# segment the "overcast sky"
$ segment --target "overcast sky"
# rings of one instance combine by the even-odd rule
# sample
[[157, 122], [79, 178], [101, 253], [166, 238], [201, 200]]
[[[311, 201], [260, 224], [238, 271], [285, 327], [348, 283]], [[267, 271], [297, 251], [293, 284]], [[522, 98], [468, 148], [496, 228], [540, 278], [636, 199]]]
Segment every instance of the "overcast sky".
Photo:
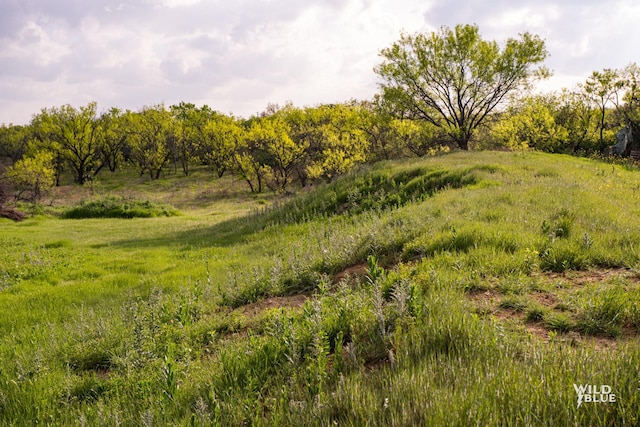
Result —
[[555, 73], [544, 90], [574, 86], [595, 70], [623, 67], [632, 62], [640, 62], [638, 55], [640, 43], [640, 2], [634, 0], [200, 0], [0, 0], [0, 123], [26, 124], [42, 108], [70, 104], [77, 107], [97, 100], [99, 112], [114, 106], [136, 110], [148, 104], [190, 102], [244, 118], [261, 111], [269, 104], [290, 101], [299, 106], [369, 98], [379, 90], [373, 67], [380, 62], [379, 51], [398, 39], [401, 32], [431, 32], [444, 25], [477, 24], [483, 37], [501, 42], [528, 30], [545, 38], [550, 55], [545, 64]]

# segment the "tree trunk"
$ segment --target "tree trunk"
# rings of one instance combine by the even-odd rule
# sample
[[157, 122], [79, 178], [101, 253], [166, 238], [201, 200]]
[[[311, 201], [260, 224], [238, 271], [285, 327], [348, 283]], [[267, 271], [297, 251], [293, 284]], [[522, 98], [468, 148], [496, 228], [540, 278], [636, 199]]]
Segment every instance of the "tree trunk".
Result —
[[469, 149], [469, 139], [467, 138], [462, 138], [461, 140], [460, 138], [457, 142], [458, 145], [461, 150], [468, 151]]

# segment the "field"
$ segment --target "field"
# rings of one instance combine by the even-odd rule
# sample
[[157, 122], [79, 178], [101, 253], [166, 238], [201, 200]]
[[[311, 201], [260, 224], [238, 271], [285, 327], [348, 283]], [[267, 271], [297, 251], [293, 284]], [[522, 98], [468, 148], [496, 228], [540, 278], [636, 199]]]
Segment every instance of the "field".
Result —
[[[534, 152], [458, 152], [429, 158], [377, 163], [330, 183], [298, 191], [296, 196], [252, 195], [233, 177], [214, 178], [203, 169], [186, 178], [175, 174], [153, 183], [126, 172], [107, 175], [89, 188], [62, 188], [53, 205], [40, 208], [40, 214], [17, 224], [0, 218], [0, 425], [338, 425], [451, 426], [524, 425], [613, 426], [640, 425], [640, 171], [633, 166]], [[124, 219], [112, 218], [62, 219], [62, 214], [81, 199], [107, 197], [147, 200], [177, 207], [179, 215]], [[594, 386], [580, 395], [576, 388]]]

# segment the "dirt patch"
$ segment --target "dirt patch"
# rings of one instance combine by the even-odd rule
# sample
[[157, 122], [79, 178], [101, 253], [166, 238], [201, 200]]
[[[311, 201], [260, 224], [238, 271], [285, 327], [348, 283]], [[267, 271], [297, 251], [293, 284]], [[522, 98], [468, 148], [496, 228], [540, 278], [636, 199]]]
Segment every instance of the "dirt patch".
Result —
[[549, 331], [542, 325], [538, 323], [526, 323], [525, 326], [526, 331], [531, 334], [534, 338], [547, 342], [549, 341]]
[[524, 318], [524, 314], [521, 312], [513, 309], [507, 308], [500, 308], [495, 310], [492, 314], [493, 318], [503, 321], [516, 319], [520, 320]]
[[368, 267], [366, 263], [361, 263], [348, 267], [334, 275], [333, 279], [333, 283], [336, 284], [344, 279], [351, 278], [356, 278], [360, 279], [366, 276], [367, 271]]
[[305, 294], [295, 294], [297, 295], [271, 297], [239, 308], [239, 311], [244, 315], [250, 317], [254, 317], [262, 312], [266, 310], [277, 308], [297, 308], [302, 306], [309, 298], [309, 296]]
[[467, 293], [467, 297], [474, 303], [492, 303], [500, 299], [500, 295], [496, 291], [492, 290], [478, 290], [472, 291]]
[[632, 270], [625, 268], [616, 268], [614, 269], [605, 269], [581, 271], [568, 271], [561, 273], [543, 273], [539, 276], [549, 282], [556, 282], [560, 280], [566, 281], [576, 286], [584, 286], [593, 283], [604, 282], [619, 278], [633, 281], [640, 282], [640, 275]]
[[538, 292], [530, 294], [531, 298], [540, 304], [546, 307], [554, 307], [557, 303], [557, 298], [553, 295], [546, 292]]
[[615, 338], [597, 336], [583, 335], [574, 331], [572, 331], [565, 334], [558, 334], [554, 339], [561, 342], [567, 343], [574, 346], [578, 345], [582, 346], [585, 345], [592, 346], [599, 351], [606, 351], [617, 350], [619, 346], [632, 341], [635, 338], [631, 335], [622, 334], [622, 336]]
[[[637, 330], [625, 327], [619, 337], [611, 337], [586, 335], [574, 329], [564, 333], [551, 331], [544, 322], [536, 321], [527, 321], [526, 310], [518, 310], [506, 305], [501, 307], [502, 301], [509, 302], [508, 297], [493, 289], [468, 292], [466, 297], [475, 307], [477, 311], [490, 316], [498, 322], [506, 324], [514, 324], [519, 325], [538, 342], [558, 342], [565, 343], [571, 346], [588, 346], [600, 351], [607, 351], [616, 350], [627, 343], [638, 339]], [[530, 303], [541, 306], [550, 313], [557, 313], [562, 310], [561, 305], [562, 297], [575, 292], [586, 286], [601, 283], [615, 283], [618, 279], [633, 285], [631, 287], [640, 286], [640, 272], [625, 268], [597, 269], [585, 271], [569, 271], [561, 273], [539, 273], [535, 275], [540, 281], [553, 285], [554, 290], [530, 290], [522, 296], [523, 302], [527, 302], [527, 307], [532, 307]], [[574, 316], [569, 312], [570, 317]]]

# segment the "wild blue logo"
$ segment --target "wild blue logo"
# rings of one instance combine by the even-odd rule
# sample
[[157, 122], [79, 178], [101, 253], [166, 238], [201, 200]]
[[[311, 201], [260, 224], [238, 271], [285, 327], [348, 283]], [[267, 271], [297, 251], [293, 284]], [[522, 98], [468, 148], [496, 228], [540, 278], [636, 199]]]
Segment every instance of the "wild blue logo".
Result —
[[577, 394], [577, 406], [579, 407], [584, 403], [616, 403], [616, 395], [612, 391], [611, 385], [594, 385], [590, 384], [582, 385], [572, 384]]

